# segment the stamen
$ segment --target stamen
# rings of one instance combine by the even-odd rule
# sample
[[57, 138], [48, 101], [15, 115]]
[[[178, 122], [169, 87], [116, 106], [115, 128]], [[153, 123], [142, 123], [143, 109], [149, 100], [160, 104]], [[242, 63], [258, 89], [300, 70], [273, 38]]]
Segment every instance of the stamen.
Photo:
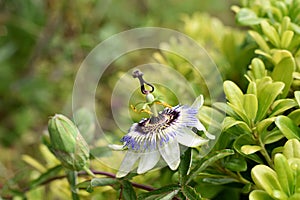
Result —
[[[138, 78], [141, 86], [141, 92], [144, 94], [152, 93], [154, 90], [154, 86], [151, 84], [145, 81], [142, 77], [144, 75], [141, 71], [137, 70], [135, 70], [132, 75], [134, 79], [135, 78]], [[151, 87], [151, 90], [146, 90], [145, 88], [145, 84]]]

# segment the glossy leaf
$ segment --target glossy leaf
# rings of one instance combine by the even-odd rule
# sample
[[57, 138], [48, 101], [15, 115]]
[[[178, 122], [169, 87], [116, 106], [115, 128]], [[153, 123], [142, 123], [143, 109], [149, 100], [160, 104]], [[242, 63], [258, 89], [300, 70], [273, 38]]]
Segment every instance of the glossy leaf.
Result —
[[[253, 73], [255, 79], [260, 79], [266, 76], [267, 74], [267, 70], [266, 72], [265, 66], [262, 60], [258, 58], [254, 58], [251, 63], [250, 68]], [[251, 94], [255, 94], [257, 93], [253, 93]], [[249, 86], [248, 87], [249, 89]]]
[[243, 154], [249, 155], [257, 152], [261, 150], [262, 148], [260, 146], [254, 145], [243, 145], [241, 148], [241, 152], [245, 153]]
[[298, 126], [300, 125], [300, 109], [296, 109], [298, 110], [295, 110], [290, 113], [289, 113], [288, 117]]
[[295, 91], [294, 94], [296, 101], [297, 102], [299, 107], [300, 107], [300, 91]]
[[269, 195], [269, 194], [264, 191], [260, 190], [255, 190], [251, 192], [249, 196], [249, 200], [275, 200], [270, 196]]
[[280, 44], [281, 48], [287, 49], [291, 43], [292, 40], [294, 35], [294, 32], [289, 30], [285, 30], [287, 31], [284, 31], [282, 35]]
[[251, 133], [251, 129], [249, 127], [245, 122], [236, 120], [234, 118], [230, 117], [226, 117], [224, 120], [223, 125], [223, 131], [227, 131], [225, 130], [232, 128], [234, 126], [238, 126], [242, 128], [244, 130], [250, 133]]
[[293, 73], [295, 69], [295, 63], [294, 59], [291, 54], [289, 57], [284, 58], [277, 64], [275, 66], [272, 73], [272, 77], [274, 81], [280, 81], [284, 83], [285, 85], [285, 86], [282, 92], [282, 97], [286, 97], [292, 83], [293, 77]]
[[252, 135], [248, 134], [243, 134], [234, 141], [233, 146], [236, 151], [242, 155], [243, 155], [248, 158], [258, 163], [263, 163], [263, 162], [259, 156], [255, 154], [250, 154], [248, 155], [243, 153], [242, 149], [242, 146], [247, 145], [256, 145], [256, 141], [253, 139]]
[[284, 146], [283, 152], [284, 156], [288, 159], [293, 158], [300, 158], [300, 144], [299, 140], [295, 139], [291, 139], [287, 141]]
[[257, 112], [258, 107], [258, 103], [256, 95], [250, 94], [245, 94], [244, 97], [243, 105], [245, 112], [247, 116], [251, 121], [255, 119]]
[[267, 84], [261, 88], [260, 92], [258, 94], [258, 110], [256, 118], [256, 121], [261, 121], [266, 115], [271, 105], [279, 94], [281, 93], [283, 88], [284, 88], [284, 84], [280, 82], [273, 82], [275, 83]]
[[275, 121], [275, 123], [280, 130], [283, 134], [283, 135], [289, 139], [293, 139], [294, 138], [300, 140], [300, 128], [296, 125], [295, 125], [291, 119], [285, 116], [278, 116]]
[[237, 108], [242, 110], [243, 106], [243, 92], [241, 90], [234, 82], [230, 81], [225, 81], [223, 85], [224, 86], [224, 90], [226, 97], [231, 104], [237, 107]]
[[282, 189], [289, 197], [294, 191], [294, 180], [292, 172], [290, 168], [287, 160], [285, 156], [281, 154], [276, 154], [274, 158], [274, 164], [276, 173], [278, 177], [278, 180], [280, 180], [280, 184], [282, 188]]
[[266, 131], [261, 134], [261, 136], [263, 144], [270, 144], [278, 141], [282, 139], [283, 137], [284, 139], [284, 136], [279, 129], [276, 128], [271, 131]]
[[280, 39], [278, 34], [275, 28], [266, 21], [262, 21], [261, 24], [262, 29], [263, 33], [267, 36], [270, 42], [276, 47], [280, 47]]
[[281, 114], [287, 110], [292, 108], [296, 106], [297, 105], [293, 99], [280, 99], [276, 101], [275, 101], [273, 105], [271, 107], [272, 110], [270, 116], [271, 117]]
[[256, 166], [252, 168], [251, 175], [254, 182], [258, 187], [265, 190], [269, 195], [273, 196], [274, 191], [281, 191], [281, 187], [276, 173], [269, 167], [265, 165], [256, 165]]
[[264, 52], [269, 52], [270, 50], [270, 49], [264, 38], [258, 33], [254, 31], [249, 31], [249, 34], [256, 42], [263, 51]]

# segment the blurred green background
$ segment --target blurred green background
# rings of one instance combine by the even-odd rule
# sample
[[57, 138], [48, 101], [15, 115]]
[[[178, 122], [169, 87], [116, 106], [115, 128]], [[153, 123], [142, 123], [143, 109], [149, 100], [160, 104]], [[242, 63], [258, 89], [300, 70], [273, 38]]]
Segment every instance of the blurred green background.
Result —
[[[0, 0], [0, 141], [0, 191], [4, 184], [13, 177], [17, 177], [19, 184], [25, 183], [28, 178], [28, 173], [23, 173], [31, 169], [22, 161], [21, 156], [26, 153], [37, 159], [41, 156], [37, 150], [43, 132], [47, 126], [48, 117], [56, 113], [63, 113], [70, 104], [70, 97], [76, 73], [82, 61], [95, 46], [112, 35], [132, 28], [148, 26], [155, 26], [184, 31], [184, 16], [191, 16], [196, 12], [204, 12], [219, 19], [227, 26], [234, 26], [234, 16], [229, 7], [237, 2], [233, 0], [224, 1], [218, 0], [167, 0], [163, 1], [141, 0], [130, 0], [126, 1], [112, 0], [76, 0], [72, 1], [62, 0]], [[114, 79], [112, 72], [108, 68], [105, 79], [109, 90], [113, 87], [108, 79]], [[138, 61], [136, 57], [127, 57], [126, 63], [135, 66]], [[197, 33], [193, 33], [191, 37], [197, 37]], [[149, 58], [138, 57], [142, 60]]]

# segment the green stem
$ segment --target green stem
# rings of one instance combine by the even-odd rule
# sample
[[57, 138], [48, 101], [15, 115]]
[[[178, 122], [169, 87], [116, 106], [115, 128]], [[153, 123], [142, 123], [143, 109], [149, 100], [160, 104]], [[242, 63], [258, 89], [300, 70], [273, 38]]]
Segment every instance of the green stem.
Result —
[[258, 142], [259, 140], [259, 144], [262, 149], [260, 151], [262, 155], [263, 155], [267, 162], [270, 167], [274, 168], [274, 166], [273, 162], [266, 149], [263, 143], [260, 138], [259, 136]]
[[77, 175], [75, 171], [68, 171], [70, 170], [66, 171], [66, 173], [67, 179], [70, 185], [72, 197], [73, 200], [80, 200], [80, 199], [77, 193], [76, 185], [77, 179]]
[[152, 104], [151, 109], [153, 116], [156, 117], [158, 116], [158, 112], [157, 109], [156, 104]]

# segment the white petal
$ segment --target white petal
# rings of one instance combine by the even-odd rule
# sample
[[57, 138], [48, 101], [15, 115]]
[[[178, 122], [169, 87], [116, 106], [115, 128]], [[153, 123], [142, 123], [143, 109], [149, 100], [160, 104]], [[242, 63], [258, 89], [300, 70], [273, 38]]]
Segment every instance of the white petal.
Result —
[[200, 131], [206, 131], [206, 129], [202, 123], [198, 120], [196, 124], [195, 125], [196, 128]]
[[140, 156], [140, 154], [139, 153], [135, 153], [131, 151], [128, 151], [125, 156], [120, 166], [119, 170], [116, 175], [117, 178], [120, 178], [126, 176], [131, 170], [133, 166], [137, 160]]
[[159, 161], [160, 155], [158, 151], [154, 151], [150, 152], [141, 154], [141, 156], [139, 164], [137, 171], [138, 174], [141, 174], [146, 172], [147, 171], [151, 170], [157, 163]]
[[180, 151], [178, 142], [174, 139], [172, 140], [169, 141], [169, 142], [162, 146], [159, 146], [159, 150], [163, 158], [171, 169], [174, 170], [175, 170], [178, 168], [180, 161]]
[[214, 140], [216, 138], [215, 135], [213, 135], [206, 131], [204, 131], [204, 132], [206, 136], [207, 137], [212, 140]]
[[108, 147], [113, 150], [117, 151], [121, 151], [124, 150], [124, 145], [110, 144], [109, 143]]
[[204, 98], [203, 95], [199, 95], [201, 96], [198, 96], [194, 102], [191, 107], [198, 110], [200, 109], [204, 102]]
[[208, 142], [209, 140], [203, 138], [194, 133], [191, 129], [187, 128], [183, 128], [181, 132], [176, 135], [176, 138], [179, 143], [185, 146], [192, 147], [196, 147], [204, 144]]

